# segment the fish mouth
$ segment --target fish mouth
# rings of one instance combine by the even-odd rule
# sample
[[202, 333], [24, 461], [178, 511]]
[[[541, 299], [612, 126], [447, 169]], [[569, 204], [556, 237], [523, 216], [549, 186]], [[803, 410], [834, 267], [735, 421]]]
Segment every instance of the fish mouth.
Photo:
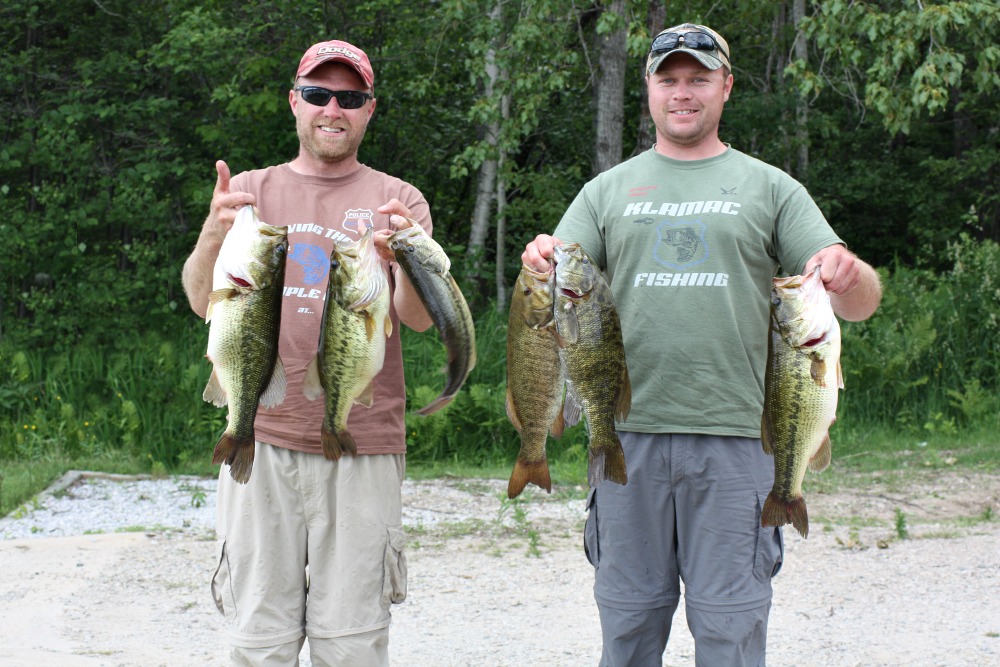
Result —
[[235, 275], [231, 273], [227, 273], [228, 280], [232, 283], [240, 287], [246, 288], [250, 288], [254, 287], [253, 283], [241, 277]]

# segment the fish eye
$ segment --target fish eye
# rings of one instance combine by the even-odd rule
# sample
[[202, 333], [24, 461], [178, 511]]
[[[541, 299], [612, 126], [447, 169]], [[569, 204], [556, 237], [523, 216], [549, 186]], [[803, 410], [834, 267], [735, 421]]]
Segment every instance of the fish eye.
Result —
[[414, 252], [415, 248], [411, 245], [406, 247], [407, 252]]
[[332, 259], [330, 263], [331, 270], [335, 270], [339, 268], [340, 264], [339, 260], [333, 259]]
[[530, 295], [532, 292], [533, 291], [529, 288], [525, 288], [523, 292], [524, 295]]

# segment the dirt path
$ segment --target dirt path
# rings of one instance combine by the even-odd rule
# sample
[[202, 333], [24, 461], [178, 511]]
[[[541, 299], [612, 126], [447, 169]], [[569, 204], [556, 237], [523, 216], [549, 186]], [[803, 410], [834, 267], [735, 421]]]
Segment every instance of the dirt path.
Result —
[[[775, 601], [770, 623], [769, 665], [976, 667], [1000, 663], [1000, 475], [930, 472], [901, 482], [891, 474], [855, 493], [808, 494], [812, 529], [808, 540], [786, 531], [786, 563], [775, 581]], [[596, 665], [600, 650], [599, 626], [592, 596], [592, 572], [579, 547], [583, 501], [536, 494], [516, 506], [500, 504], [505, 481], [453, 481], [407, 482], [409, 599], [394, 609], [390, 649], [395, 666], [447, 666]], [[183, 666], [224, 664], [226, 652], [219, 618], [208, 592], [215, 544], [210, 530], [196, 529], [178, 532], [112, 534], [0, 541], [0, 664], [11, 667]], [[663, 664], [693, 665], [693, 647], [680, 609]], [[902, 528], [910, 538], [898, 539]]]

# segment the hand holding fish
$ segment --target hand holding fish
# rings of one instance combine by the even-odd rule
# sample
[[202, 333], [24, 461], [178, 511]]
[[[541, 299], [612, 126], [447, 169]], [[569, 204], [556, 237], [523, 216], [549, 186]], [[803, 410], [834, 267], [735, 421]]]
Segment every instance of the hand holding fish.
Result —
[[808, 260], [802, 275], [809, 275], [819, 265], [823, 286], [830, 296], [834, 312], [843, 319], [850, 321], [861, 321], [871, 316], [879, 305], [882, 293], [880, 279], [874, 269], [841, 244], [835, 244], [822, 249]]
[[256, 206], [256, 198], [252, 193], [230, 191], [230, 169], [224, 160], [218, 160], [215, 165], [217, 173], [217, 179], [213, 192], [209, 214], [204, 222], [195, 248], [186, 261], [182, 273], [182, 282], [192, 310], [202, 317], [206, 316], [208, 305], [208, 296], [213, 288], [213, 271], [223, 243], [237, 216], [237, 211], [247, 205]]
[[[252, 193], [230, 191], [230, 170], [226, 162], [222, 160], [218, 160], [215, 165], [217, 172], [217, 178], [210, 207], [210, 214], [205, 226], [209, 231], [217, 233], [220, 242], [232, 227], [239, 209], [246, 205], [256, 205], [256, 198]], [[217, 225], [221, 225], [221, 231]]]
[[376, 250], [381, 259], [388, 261], [394, 261], [394, 254], [388, 243], [389, 236], [396, 231], [408, 228], [417, 224], [412, 218], [412, 213], [399, 199], [394, 198], [377, 209], [379, 213], [389, 215], [390, 228], [376, 231], [374, 241]]
[[538, 234], [534, 240], [527, 244], [521, 256], [522, 264], [535, 271], [544, 273], [550, 271], [552, 267], [550, 261], [552, 259], [555, 246], [562, 245], [562, 241], [555, 237], [544, 234]]

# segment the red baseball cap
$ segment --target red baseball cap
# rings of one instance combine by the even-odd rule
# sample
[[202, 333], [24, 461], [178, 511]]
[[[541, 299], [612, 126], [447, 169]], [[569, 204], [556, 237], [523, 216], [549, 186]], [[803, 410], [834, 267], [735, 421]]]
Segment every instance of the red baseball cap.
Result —
[[351, 66], [359, 73], [368, 88], [373, 88], [374, 80], [374, 73], [368, 57], [362, 50], [347, 42], [336, 40], [319, 42], [310, 47], [301, 58], [295, 78], [307, 75], [320, 65], [327, 62], [341, 62]]

